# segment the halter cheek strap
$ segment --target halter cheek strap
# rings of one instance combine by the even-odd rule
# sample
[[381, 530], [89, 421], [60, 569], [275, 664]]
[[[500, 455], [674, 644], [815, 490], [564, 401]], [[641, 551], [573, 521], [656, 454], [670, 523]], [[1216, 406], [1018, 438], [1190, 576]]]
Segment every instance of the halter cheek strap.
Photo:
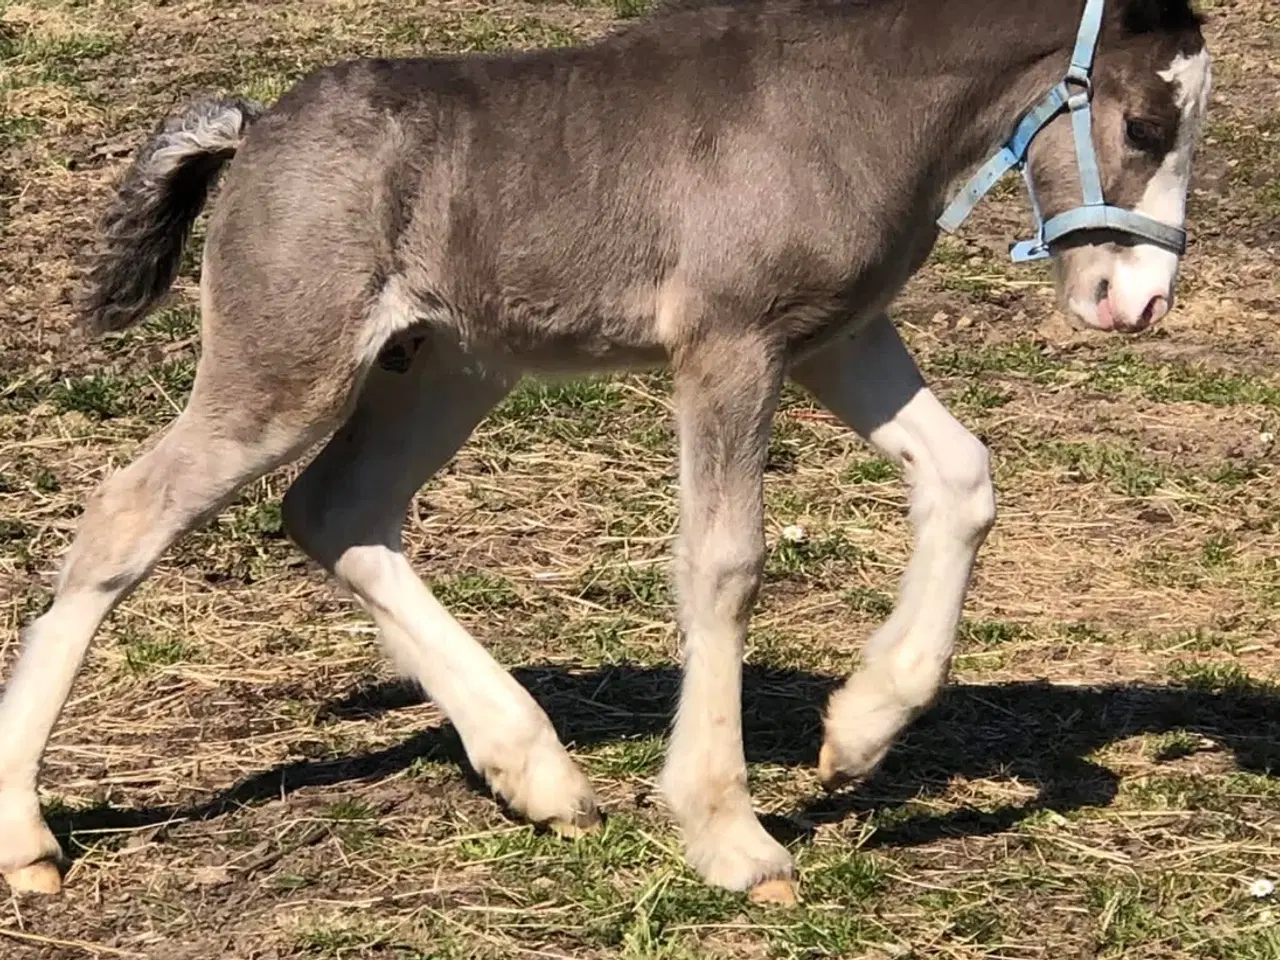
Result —
[[[1064, 78], [1021, 118], [1013, 133], [1000, 150], [982, 165], [939, 218], [938, 225], [947, 232], [955, 232], [987, 193], [1010, 169], [1020, 169], [1027, 186], [1037, 227], [1037, 237], [1012, 244], [1010, 258], [1017, 264], [1049, 257], [1051, 245], [1070, 235], [1086, 231], [1123, 232], [1182, 256], [1186, 247], [1186, 232], [1138, 213], [1105, 203], [1097, 157], [1092, 138], [1091, 73], [1106, 0], [1087, 0], [1068, 72]], [[1044, 221], [1026, 160], [1032, 140], [1051, 120], [1064, 110], [1070, 111], [1077, 164], [1082, 190], [1082, 204]]]

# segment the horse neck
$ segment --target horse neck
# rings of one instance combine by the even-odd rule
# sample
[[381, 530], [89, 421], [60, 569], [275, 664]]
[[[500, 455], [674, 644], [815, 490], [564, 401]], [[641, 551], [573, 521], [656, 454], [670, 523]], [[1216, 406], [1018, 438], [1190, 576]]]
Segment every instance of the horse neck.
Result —
[[[1009, 137], [1018, 119], [1064, 77], [1079, 26], [1084, 1], [1032, 0], [1014, 3], [972, 2], [973, 14], [950, 18], [950, 30], [937, 25], [925, 33], [933, 38], [934, 73], [948, 78], [937, 88], [925, 150], [930, 150], [935, 173], [948, 181], [993, 153]], [[967, 6], [954, 0], [905, 0], [905, 8], [959, 10]], [[982, 19], [983, 6], [991, 9], [990, 18]]]
[[1085, 0], [860, 0], [809, 0], [805, 3], [779, 5], [777, 16], [794, 18], [786, 29], [796, 31], [794, 62], [814, 72], [813, 84], [830, 84], [833, 75], [867, 87], [847, 95], [855, 114], [842, 125], [839, 117], [827, 117], [832, 136], [864, 142], [876, 138], [883, 154], [912, 159], [911, 168], [944, 185], [992, 153], [1010, 133], [1018, 118], [1064, 76]]

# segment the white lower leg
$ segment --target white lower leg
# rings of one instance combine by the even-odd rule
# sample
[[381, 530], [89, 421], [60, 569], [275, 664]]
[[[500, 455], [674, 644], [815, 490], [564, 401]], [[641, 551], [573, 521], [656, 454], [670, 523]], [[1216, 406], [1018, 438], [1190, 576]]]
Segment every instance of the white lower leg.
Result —
[[[662, 791], [682, 828], [688, 862], [710, 883], [735, 890], [752, 890], [755, 898], [793, 900], [793, 859], [764, 829], [754, 813], [748, 789], [741, 720], [741, 665], [750, 615], [759, 587], [764, 558], [762, 484], [763, 461], [781, 372], [766, 349], [754, 355], [752, 344], [730, 344], [720, 351], [708, 351], [707, 360], [720, 363], [715, 372], [702, 368], [702, 357], [689, 357], [676, 371], [680, 435], [681, 527], [677, 561], [677, 590], [684, 651], [684, 673], [679, 707], [661, 779]], [[734, 356], [733, 369], [726, 369], [719, 358]]]
[[866, 644], [863, 668], [831, 697], [819, 770], [828, 783], [867, 774], [879, 763], [900, 731], [937, 695], [949, 669], [955, 634], [977, 553], [994, 519], [995, 507], [986, 447], [953, 418], [927, 388], [888, 319], [880, 318], [858, 337], [838, 342], [800, 367], [795, 376], [838, 416], [886, 455], [902, 464], [912, 491], [911, 519], [917, 538], [892, 616]]
[[36, 786], [40, 760], [95, 632], [120, 599], [140, 582], [173, 541], [243, 485], [283, 459], [297, 447], [285, 443], [252, 447], [222, 436], [198, 411], [187, 409], [152, 450], [108, 479], [89, 501], [74, 542], [63, 563], [52, 607], [25, 630], [22, 652], [0, 700], [0, 868], [13, 888], [56, 892], [59, 847], [40, 815]]
[[383, 546], [360, 546], [345, 551], [335, 568], [336, 575], [354, 591], [379, 625], [387, 651], [400, 670], [417, 681], [455, 725], [472, 765], [510, 806], [530, 820], [570, 833], [593, 826], [599, 818], [592, 788], [560, 742], [548, 717], [528, 692], [456, 621], [419, 579], [402, 553]]
[[23, 652], [0, 702], [0, 868], [14, 891], [56, 892], [60, 885], [57, 864], [63, 852], [41, 816], [37, 787], [40, 759], [92, 637], [109, 608], [108, 598], [92, 590], [62, 597], [24, 632]]
[[415, 573], [400, 549], [404, 509], [416, 490], [464, 444], [475, 425], [509, 389], [509, 383], [468, 369], [457, 356], [431, 343], [419, 352], [409, 375], [373, 373], [352, 419], [290, 489], [284, 504], [285, 521], [293, 538], [354, 593], [378, 624], [383, 644], [402, 672], [415, 679], [455, 725], [472, 765], [511, 807], [529, 819], [569, 833], [592, 826], [599, 818], [591, 786], [566, 752], [544, 711], [521, 685], [449, 614]]
[[735, 890], [748, 890], [774, 880], [791, 878], [795, 868], [790, 854], [765, 831], [754, 812], [748, 788], [741, 719], [741, 666], [750, 609], [758, 588], [763, 549], [740, 557], [709, 558], [716, 548], [714, 533], [701, 561], [689, 557], [683, 562], [681, 607], [689, 612], [683, 625], [684, 655], [681, 697], [661, 779], [663, 793], [681, 828], [690, 865], [710, 883]]
[[938, 523], [936, 531], [922, 524], [914, 554], [920, 561], [904, 575], [903, 598], [910, 597], [909, 582], [926, 583], [932, 588], [924, 601], [910, 606], [905, 598], [898, 603], [905, 615], [889, 626], [901, 632], [896, 636], [878, 633], [873, 639], [882, 644], [864, 664], [829, 700], [826, 719], [826, 734], [819, 771], [828, 783], [869, 774], [880, 762], [901, 730], [933, 700], [946, 678], [952, 656], [954, 637], [976, 552], [955, 530]]

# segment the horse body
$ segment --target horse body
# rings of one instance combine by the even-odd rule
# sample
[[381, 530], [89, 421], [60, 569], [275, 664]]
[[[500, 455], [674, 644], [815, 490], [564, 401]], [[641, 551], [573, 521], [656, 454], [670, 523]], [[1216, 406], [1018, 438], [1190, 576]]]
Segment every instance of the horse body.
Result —
[[[793, 896], [793, 859], [759, 824], [747, 795], [739, 700], [742, 650], [764, 560], [762, 474], [773, 409], [789, 376], [906, 471], [917, 542], [893, 614], [867, 643], [863, 668], [830, 700], [820, 764], [829, 784], [868, 773], [944, 682], [971, 569], [996, 509], [985, 449], [929, 392], [886, 314], [893, 297], [929, 255], [950, 184], [1006, 138], [1022, 114], [1061, 76], [1081, 19], [1078, 4], [943, 0], [745, 0], [730, 6], [679, 3], [613, 36], [570, 50], [341, 64], [308, 76], [268, 111], [241, 101], [203, 102], [169, 119], [143, 148], [121, 184], [81, 301], [89, 328], [117, 330], [145, 315], [172, 283], [184, 239], [221, 167], [231, 164], [209, 222], [202, 276], [202, 356], [189, 405], [150, 450], [95, 493], [59, 578], [54, 605], [28, 628], [23, 653], [0, 703], [0, 861], [13, 887], [56, 888], [58, 847], [40, 817], [35, 787], [40, 757], [93, 632], [176, 539], [226, 504], [247, 483], [331, 437], [284, 498], [289, 535], [355, 595], [377, 623], [386, 649], [452, 719], [475, 767], [518, 813], [571, 833], [598, 822], [594, 793], [534, 700], [436, 600], [400, 552], [400, 529], [409, 500], [523, 375], [670, 365], [680, 439], [681, 525], [675, 572], [686, 678], [661, 783], [696, 869], [711, 883], [783, 899]], [[1209, 80], [1199, 25], [1181, 0], [1125, 0], [1107, 11], [1093, 92], [1095, 150], [1107, 198], [1178, 229]], [[1148, 244], [1100, 235], [1054, 248], [1063, 300], [1083, 324], [1141, 330], [1171, 306], [1178, 257]], [[1066, 116], [1047, 124], [1030, 148], [1030, 177], [1046, 216], [1070, 209], [1081, 188]], [[413, 345], [407, 370], [378, 362], [389, 346]]]

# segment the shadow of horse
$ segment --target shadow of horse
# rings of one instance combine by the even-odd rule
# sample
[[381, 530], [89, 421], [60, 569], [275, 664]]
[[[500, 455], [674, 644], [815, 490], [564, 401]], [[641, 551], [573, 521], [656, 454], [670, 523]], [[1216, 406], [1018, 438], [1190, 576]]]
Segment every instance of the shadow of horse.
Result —
[[[1076, 686], [1022, 680], [989, 685], [953, 684], [909, 729], [873, 777], [855, 788], [813, 798], [789, 816], [767, 818], [766, 825], [784, 841], [795, 840], [819, 824], [944, 793], [953, 777], [1015, 779], [1038, 790], [1034, 797], [991, 811], [965, 809], [896, 819], [870, 837], [869, 846], [912, 846], [947, 836], [981, 836], [1002, 832], [1041, 809], [1061, 813], [1110, 803], [1119, 789], [1119, 776], [1087, 758], [1100, 748], [1132, 736], [1182, 731], [1201, 735], [1232, 752], [1240, 768], [1270, 776], [1280, 767], [1280, 698], [1254, 685], [1222, 689], [1134, 684]], [[452, 726], [445, 724], [415, 734], [396, 746], [355, 756], [291, 762], [257, 774], [199, 804], [131, 810], [101, 807], [50, 816], [50, 825], [74, 857], [73, 833], [156, 826], [177, 820], [208, 820], [241, 807], [269, 802], [302, 788], [383, 779], [422, 759], [456, 761], [474, 787], [485, 789], [469, 766]], [[542, 705], [571, 749], [661, 734], [668, 728], [679, 687], [679, 669], [621, 664], [580, 671], [559, 667], [526, 667], [512, 671]], [[841, 677], [747, 665], [744, 674], [744, 729], [748, 762], [791, 766], [814, 765], [821, 734], [821, 708]], [[372, 716], [421, 702], [421, 694], [408, 682], [389, 682], [361, 688], [322, 707], [316, 722]]]

